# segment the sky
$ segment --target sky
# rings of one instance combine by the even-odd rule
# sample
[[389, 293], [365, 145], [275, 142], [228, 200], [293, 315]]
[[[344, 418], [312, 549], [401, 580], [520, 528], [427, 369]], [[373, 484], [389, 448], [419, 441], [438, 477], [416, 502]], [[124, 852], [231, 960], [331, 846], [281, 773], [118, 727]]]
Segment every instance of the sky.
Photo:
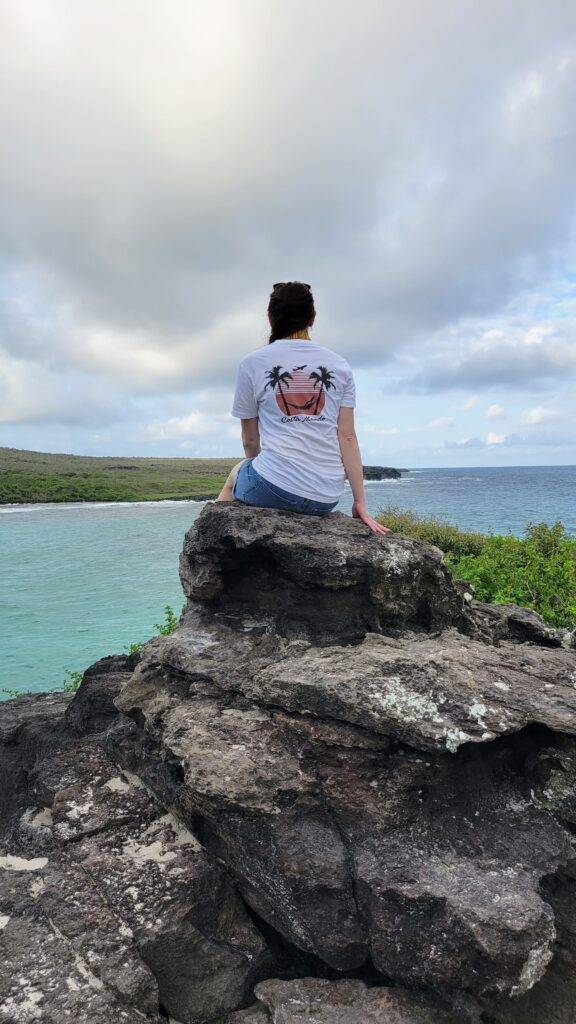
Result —
[[266, 305], [273, 282], [297, 279], [312, 284], [317, 310], [313, 338], [347, 357], [357, 383], [357, 428], [365, 462], [411, 467], [576, 464], [576, 5], [566, 0], [356, 0], [119, 0], [109, 4], [71, 0], [0, 0], [0, 445], [83, 454], [241, 456], [239, 425], [229, 414], [238, 360], [267, 341]]

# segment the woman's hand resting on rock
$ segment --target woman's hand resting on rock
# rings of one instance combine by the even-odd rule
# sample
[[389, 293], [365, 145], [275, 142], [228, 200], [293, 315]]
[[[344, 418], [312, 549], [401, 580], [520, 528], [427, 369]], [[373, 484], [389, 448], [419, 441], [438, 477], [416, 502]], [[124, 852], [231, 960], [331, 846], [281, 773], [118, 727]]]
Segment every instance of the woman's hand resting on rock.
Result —
[[382, 534], [386, 534], [391, 531], [386, 527], [381, 525], [369, 515], [366, 504], [354, 501], [352, 508], [352, 516], [359, 519], [371, 529], [375, 533]]

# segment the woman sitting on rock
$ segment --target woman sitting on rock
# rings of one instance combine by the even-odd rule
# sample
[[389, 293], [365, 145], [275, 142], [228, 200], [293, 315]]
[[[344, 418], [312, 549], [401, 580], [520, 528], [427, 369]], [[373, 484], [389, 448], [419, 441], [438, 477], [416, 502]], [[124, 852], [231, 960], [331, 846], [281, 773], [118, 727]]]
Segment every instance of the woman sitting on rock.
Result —
[[233, 468], [217, 500], [222, 501], [238, 500], [250, 505], [287, 510], [305, 514], [326, 515], [336, 507], [348, 477], [353, 495], [352, 513], [377, 533], [389, 532], [368, 514], [365, 500], [362, 462], [354, 426], [355, 386], [350, 367], [344, 358], [310, 339], [309, 330], [316, 318], [311, 286], [298, 282], [275, 284], [267, 307], [271, 333], [268, 345], [249, 354], [240, 362], [232, 414], [241, 419], [242, 441], [247, 458]]

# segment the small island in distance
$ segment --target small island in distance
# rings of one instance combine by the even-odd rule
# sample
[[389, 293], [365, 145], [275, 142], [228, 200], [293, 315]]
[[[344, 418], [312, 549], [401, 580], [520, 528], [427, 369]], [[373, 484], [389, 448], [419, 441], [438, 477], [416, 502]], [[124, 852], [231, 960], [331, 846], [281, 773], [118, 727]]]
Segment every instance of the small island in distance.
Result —
[[[0, 504], [87, 502], [119, 502], [175, 500], [206, 500], [216, 497], [233, 465], [238, 461], [238, 457], [217, 459], [199, 458], [127, 457], [100, 457], [45, 453], [0, 447]], [[399, 478], [402, 471], [387, 467], [365, 466], [364, 479], [371, 480]]]
[[403, 469], [398, 469], [390, 467], [376, 466], [370, 466], [364, 465], [363, 470], [364, 480], [377, 481], [388, 479], [397, 479], [401, 478], [402, 474], [410, 471]]

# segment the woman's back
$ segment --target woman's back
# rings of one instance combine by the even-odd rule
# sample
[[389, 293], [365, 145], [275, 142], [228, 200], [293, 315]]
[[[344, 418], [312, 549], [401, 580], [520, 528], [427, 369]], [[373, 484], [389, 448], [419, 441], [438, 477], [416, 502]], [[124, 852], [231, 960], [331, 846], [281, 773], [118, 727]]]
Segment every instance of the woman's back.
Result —
[[258, 418], [262, 449], [253, 462], [254, 468], [268, 481], [303, 497], [328, 502], [338, 500], [343, 488], [344, 473], [337, 432], [339, 410], [343, 406], [353, 408], [355, 404], [354, 382], [351, 370], [346, 360], [331, 350], [311, 340], [302, 338], [284, 338], [250, 353], [240, 364], [232, 414], [242, 419]]

